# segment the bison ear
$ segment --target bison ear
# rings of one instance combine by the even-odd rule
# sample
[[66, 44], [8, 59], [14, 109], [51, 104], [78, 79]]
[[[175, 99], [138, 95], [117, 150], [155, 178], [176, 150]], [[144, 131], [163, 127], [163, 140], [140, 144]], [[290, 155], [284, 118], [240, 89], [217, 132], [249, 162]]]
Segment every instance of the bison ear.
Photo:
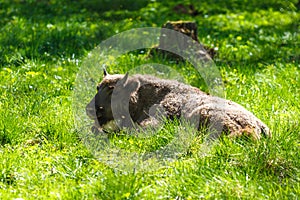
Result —
[[129, 73], [127, 72], [124, 77], [120, 80], [119, 79], [119, 84], [121, 84], [124, 88], [128, 82]]

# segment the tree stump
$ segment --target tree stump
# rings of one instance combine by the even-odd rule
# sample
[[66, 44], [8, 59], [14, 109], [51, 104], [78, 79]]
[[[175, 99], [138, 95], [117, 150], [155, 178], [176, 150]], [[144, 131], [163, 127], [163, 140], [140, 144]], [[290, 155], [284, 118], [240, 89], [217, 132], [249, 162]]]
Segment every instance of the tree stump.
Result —
[[[199, 45], [203, 48], [194, 48], [200, 46], [194, 44], [199, 43], [198, 36], [197, 25], [195, 22], [187, 21], [169, 21], [162, 26], [160, 38], [159, 45], [153, 48], [149, 51], [150, 56], [157, 54], [162, 55], [170, 59], [174, 59], [177, 61], [181, 61], [184, 59], [179, 55], [185, 55], [186, 52], [196, 51], [196, 55], [199, 55], [201, 59], [206, 60], [210, 60], [214, 57], [215, 53], [214, 49], [208, 47], [203, 45]], [[177, 32], [183, 33], [179, 35]], [[168, 31], [172, 29], [174, 31]]]
[[[197, 25], [195, 22], [185, 21], [169, 21], [163, 25], [162, 28], [170, 29], [184, 34], [190, 37], [194, 40], [198, 42], [198, 38]], [[160, 39], [160, 45], [162, 45], [167, 42], [171, 42], [173, 41], [169, 41], [169, 35], [164, 35], [166, 34], [162, 31]]]

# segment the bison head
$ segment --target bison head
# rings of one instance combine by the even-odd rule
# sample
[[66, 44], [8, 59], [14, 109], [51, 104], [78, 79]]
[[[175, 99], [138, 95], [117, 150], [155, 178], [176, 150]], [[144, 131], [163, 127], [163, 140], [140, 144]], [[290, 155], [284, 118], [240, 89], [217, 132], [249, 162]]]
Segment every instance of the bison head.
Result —
[[[87, 104], [86, 109], [86, 113], [91, 119], [95, 121], [94, 127], [92, 128], [93, 130], [101, 128], [105, 131], [105, 125], [114, 120], [114, 116], [122, 116], [124, 115], [119, 113], [122, 112], [129, 113], [128, 108], [128, 103], [132, 89], [133, 84], [129, 82], [128, 73], [125, 75], [118, 75], [120, 74], [112, 75], [108, 74], [104, 69], [104, 77], [102, 81], [97, 87], [97, 92], [91, 101]], [[115, 96], [112, 98], [113, 94]], [[125, 105], [125, 111], [124, 109]], [[127, 106], [127, 112], [126, 110]]]

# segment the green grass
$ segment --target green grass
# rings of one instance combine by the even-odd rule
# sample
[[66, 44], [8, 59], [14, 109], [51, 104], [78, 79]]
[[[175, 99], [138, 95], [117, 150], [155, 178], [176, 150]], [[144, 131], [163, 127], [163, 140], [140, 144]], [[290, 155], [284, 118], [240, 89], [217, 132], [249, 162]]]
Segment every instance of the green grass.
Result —
[[[297, 199], [300, 195], [300, 94], [299, 5], [298, 1], [252, 0], [206, 1], [192, 2], [200, 14], [194, 17], [183, 13], [175, 13], [171, 8], [180, 3], [188, 5], [191, 1], [122, 1], [114, 0], [112, 4], [105, 0], [76, 2], [70, 1], [0, 0], [0, 139], [0, 199], [198, 199]], [[200, 41], [211, 47], [217, 48], [216, 64], [220, 70], [224, 82], [226, 98], [238, 102], [252, 112], [271, 128], [273, 137], [254, 142], [243, 139], [230, 140], [225, 137], [209, 147], [208, 152], [205, 148], [203, 135], [198, 134], [186, 152], [173, 161], [147, 171], [132, 170], [124, 171], [99, 161], [85, 145], [75, 125], [72, 104], [72, 94], [74, 90], [76, 74], [87, 54], [103, 40], [123, 31], [141, 27], [159, 27], [166, 21], [180, 19], [197, 21]], [[140, 65], [151, 63], [159, 63], [170, 66], [184, 77], [185, 81], [204, 90], [208, 89], [190, 63], [176, 63], [156, 58], [147, 59], [145, 54], [131, 52], [120, 57], [107, 69], [112, 73], [123, 73]], [[133, 152], [146, 152], [159, 149], [169, 143], [175, 137], [174, 132], [181, 128], [175, 123], [167, 123], [162, 129], [150, 137], [142, 138], [127, 135], [123, 132], [110, 138], [111, 143], [116, 147]], [[120, 157], [120, 162], [130, 163]]]

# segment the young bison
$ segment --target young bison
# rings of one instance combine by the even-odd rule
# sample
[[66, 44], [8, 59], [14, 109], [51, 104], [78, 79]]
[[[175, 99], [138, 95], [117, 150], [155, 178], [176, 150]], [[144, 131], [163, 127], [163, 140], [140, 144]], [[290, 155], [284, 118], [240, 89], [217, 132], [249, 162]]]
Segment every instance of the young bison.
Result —
[[105, 127], [112, 122], [118, 126], [118, 129], [134, 127], [136, 125], [143, 127], [157, 125], [161, 117], [172, 119], [185, 119], [198, 128], [207, 126], [209, 131], [215, 131], [214, 137], [219, 136], [220, 132], [227, 134], [231, 137], [243, 135], [247, 135], [255, 139], [259, 139], [261, 135], [270, 136], [269, 128], [260, 120], [240, 105], [234, 102], [206, 94], [197, 88], [172, 80], [165, 80], [146, 75], [135, 75], [131, 76], [118, 74], [114, 75], [110, 75], [104, 70], [104, 79], [97, 87], [97, 94], [86, 107], [86, 111], [88, 116], [95, 121], [94, 130], [105, 130]]

